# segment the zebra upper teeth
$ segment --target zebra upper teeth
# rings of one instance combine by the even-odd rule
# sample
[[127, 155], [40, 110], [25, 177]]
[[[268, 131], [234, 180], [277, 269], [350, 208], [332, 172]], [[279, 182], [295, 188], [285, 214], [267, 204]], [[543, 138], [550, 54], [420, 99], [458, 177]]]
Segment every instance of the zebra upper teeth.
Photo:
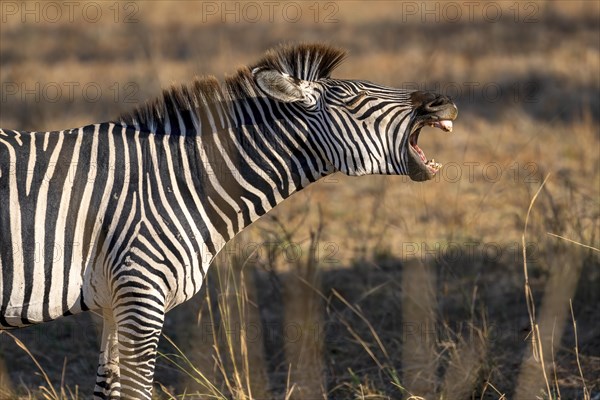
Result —
[[448, 120], [443, 120], [439, 121], [434, 121], [429, 123], [429, 126], [441, 129], [447, 132], [452, 132], [453, 125], [452, 121]]

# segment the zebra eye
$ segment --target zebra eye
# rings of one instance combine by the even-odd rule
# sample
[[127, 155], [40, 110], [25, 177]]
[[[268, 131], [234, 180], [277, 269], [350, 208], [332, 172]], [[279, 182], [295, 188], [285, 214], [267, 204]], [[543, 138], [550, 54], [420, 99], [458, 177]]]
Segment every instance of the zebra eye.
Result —
[[351, 108], [355, 106], [366, 97], [368, 96], [368, 92], [366, 91], [361, 91], [355, 96], [350, 99], [346, 102], [346, 105]]

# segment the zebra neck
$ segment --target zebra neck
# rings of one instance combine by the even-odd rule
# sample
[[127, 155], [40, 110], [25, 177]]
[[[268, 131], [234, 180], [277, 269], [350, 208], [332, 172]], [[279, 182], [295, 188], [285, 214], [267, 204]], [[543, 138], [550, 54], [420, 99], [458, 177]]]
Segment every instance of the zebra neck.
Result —
[[[214, 113], [210, 115], [211, 121], [202, 121], [194, 139], [194, 146], [185, 146], [189, 159], [193, 159], [189, 169], [194, 181], [195, 196], [201, 205], [202, 222], [206, 225], [206, 234], [203, 239], [212, 258], [225, 244], [246, 227], [291, 195], [334, 171], [323, 158], [323, 153], [314, 138], [315, 133], [306, 122], [285, 110], [265, 106], [240, 102], [233, 105], [227, 118]], [[207, 131], [202, 126], [220, 127], [214, 131]]]

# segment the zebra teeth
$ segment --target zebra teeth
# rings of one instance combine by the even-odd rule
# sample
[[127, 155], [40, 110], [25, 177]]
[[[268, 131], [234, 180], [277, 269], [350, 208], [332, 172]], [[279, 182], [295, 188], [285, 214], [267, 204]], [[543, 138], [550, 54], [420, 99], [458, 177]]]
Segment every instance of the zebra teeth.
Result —
[[448, 120], [441, 120], [439, 121], [433, 121], [429, 123], [429, 126], [441, 129], [447, 132], [452, 132], [453, 126], [453, 125], [452, 121]]
[[442, 164], [440, 163], [435, 162], [435, 159], [431, 159], [426, 162], [426, 166], [427, 166], [433, 170], [437, 171], [438, 170], [442, 167]]

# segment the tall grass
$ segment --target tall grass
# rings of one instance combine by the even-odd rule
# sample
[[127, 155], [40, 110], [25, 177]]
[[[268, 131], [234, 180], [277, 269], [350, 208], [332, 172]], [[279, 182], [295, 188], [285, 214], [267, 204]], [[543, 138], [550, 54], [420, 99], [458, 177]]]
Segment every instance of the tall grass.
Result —
[[[155, 398], [176, 399], [226, 399], [245, 400], [266, 398], [299, 399], [308, 398], [405, 399], [450, 399], [485, 398], [506, 399], [506, 394], [490, 379], [489, 350], [490, 335], [484, 313], [478, 311], [478, 287], [474, 287], [468, 304], [469, 322], [465, 331], [458, 331], [443, 321], [441, 330], [437, 329], [441, 316], [438, 310], [437, 282], [433, 260], [415, 260], [403, 264], [402, 303], [402, 318], [414, 327], [424, 328], [425, 336], [415, 333], [402, 336], [401, 370], [395, 353], [386, 347], [397, 339], [386, 331], [380, 332], [360, 303], [385, 288], [386, 283], [376, 285], [358, 299], [350, 300], [336, 288], [325, 289], [322, 280], [323, 267], [315, 256], [323, 231], [322, 224], [305, 241], [298, 238], [298, 231], [290, 230], [275, 217], [270, 229], [263, 231], [264, 239], [303, 243], [307, 251], [292, 263], [287, 262], [281, 245], [260, 266], [250, 265], [254, 252], [244, 259], [228, 255], [220, 257], [206, 283], [212, 290], [206, 290], [204, 301], [207, 313], [198, 316], [198, 328], [205, 322], [211, 327], [212, 362], [201, 366], [195, 365], [194, 356], [167, 336], [163, 335], [171, 350], [160, 352], [159, 362], [176, 368], [186, 379], [190, 388], [178, 393], [168, 382], [157, 382]], [[372, 367], [367, 364], [348, 366], [345, 378], [332, 387], [323, 377], [329, 344], [323, 335], [284, 343], [286, 377], [284, 386], [270, 383], [265, 358], [270, 349], [264, 347], [265, 337], [255, 338], [249, 343], [247, 328], [258, 321], [252, 315], [258, 306], [255, 293], [259, 286], [255, 279], [248, 279], [256, 268], [279, 274], [284, 291], [289, 291], [285, 298], [286, 321], [300, 321], [300, 326], [308, 326], [316, 321], [320, 324], [339, 324], [360, 351], [364, 352]], [[528, 274], [527, 253], [523, 250], [523, 275], [531, 328], [530, 336], [533, 359], [524, 353], [515, 398], [530, 398], [531, 393], [540, 398], [562, 399], [555, 358], [554, 320], [551, 347], [551, 362], [545, 347], [549, 343], [541, 334], [548, 324], [537, 320], [544, 312], [536, 312], [534, 294]], [[13, 398], [68, 400], [80, 398], [79, 390], [52, 381], [26, 345], [9, 332], [3, 332], [33, 360], [43, 378], [43, 384], [36, 390], [24, 395], [5, 390], [3, 396]], [[570, 371], [581, 378], [580, 389], [584, 400], [591, 399], [579, 358], [577, 327], [571, 301], [569, 299], [570, 315], [573, 324], [578, 371]], [[523, 233], [523, 249], [526, 245], [527, 226], [536, 200], [548, 180], [544, 181], [529, 203]], [[370, 368], [371, 373], [355, 369]], [[211, 364], [209, 371], [202, 369]]]

